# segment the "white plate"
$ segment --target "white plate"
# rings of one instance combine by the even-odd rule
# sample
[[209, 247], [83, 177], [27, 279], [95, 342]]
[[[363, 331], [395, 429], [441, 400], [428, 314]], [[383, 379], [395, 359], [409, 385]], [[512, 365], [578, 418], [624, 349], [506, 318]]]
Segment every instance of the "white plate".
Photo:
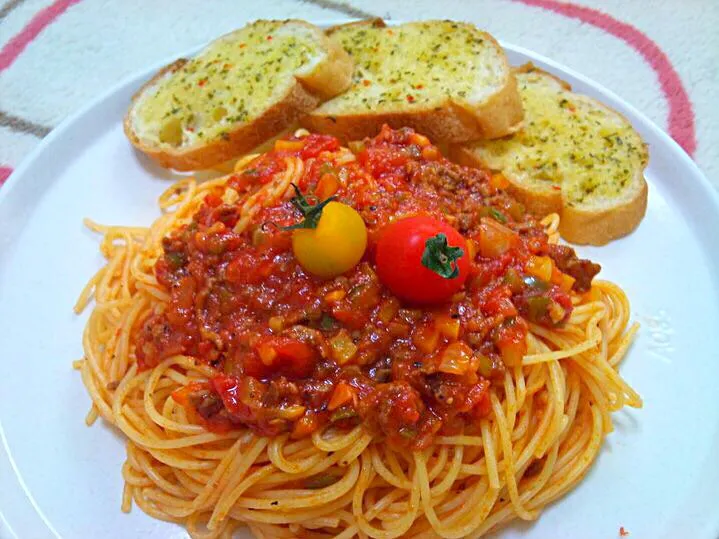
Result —
[[[81, 219], [86, 216], [107, 224], [149, 224], [158, 213], [156, 199], [171, 177], [134, 152], [122, 133], [121, 120], [133, 92], [160, 66], [156, 66], [125, 81], [53, 131], [0, 191], [0, 438], [0, 536], [39, 539], [47, 537], [185, 537], [180, 527], [151, 519], [135, 507], [129, 516], [120, 512], [124, 447], [122, 437], [102, 423], [87, 429], [83, 419], [91, 401], [70, 362], [82, 356], [81, 336], [85, 318], [73, 315], [72, 306], [85, 281], [104, 263], [98, 251], [98, 238], [84, 229]], [[650, 186], [648, 213], [635, 234], [604, 247], [579, 250], [604, 265], [601, 276], [619, 283], [631, 298], [634, 318], [643, 324], [638, 338], [622, 368], [622, 375], [644, 396], [645, 409], [615, 414], [616, 431], [609, 436], [594, 467], [577, 489], [545, 511], [535, 524], [516, 524], [504, 532], [507, 537], [556, 538], [614, 538], [622, 525], [636, 538], [684, 537], [717, 539], [719, 527], [719, 197], [688, 156], [671, 139], [637, 111], [605, 89], [574, 72], [526, 50], [505, 43], [513, 65], [531, 61], [568, 81], [579, 91], [594, 96], [625, 114], [650, 145], [651, 161], [646, 175]]]

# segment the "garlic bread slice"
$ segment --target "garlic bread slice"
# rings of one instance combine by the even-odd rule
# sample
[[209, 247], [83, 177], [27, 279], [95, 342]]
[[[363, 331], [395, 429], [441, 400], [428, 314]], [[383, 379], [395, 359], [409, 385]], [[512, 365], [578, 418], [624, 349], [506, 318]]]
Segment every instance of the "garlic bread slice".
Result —
[[259, 20], [213, 41], [193, 59], [181, 59], [162, 70], [135, 95], [124, 121], [125, 132], [131, 143], [165, 167], [181, 170], [206, 169], [250, 150], [287, 127], [301, 115], [313, 109], [321, 102], [345, 90], [350, 84], [353, 64], [347, 53], [315, 26], [300, 20], [273, 21]]
[[524, 128], [512, 136], [501, 139], [453, 146], [450, 151], [452, 157], [461, 163], [486, 167], [503, 174], [509, 182], [508, 190], [533, 213], [540, 216], [555, 212], [560, 214], [560, 232], [563, 238], [573, 243], [601, 245], [634, 231], [645, 214], [647, 201], [647, 185], [643, 174], [648, 162], [648, 152], [645, 144], [626, 118], [592, 98], [572, 92], [568, 84], [548, 73], [529, 64], [515, 70], [525, 112]]
[[422, 21], [387, 27], [379, 20], [347, 24], [330, 29], [327, 34], [350, 54], [355, 64], [352, 85], [347, 91], [323, 104], [300, 121], [310, 130], [333, 134], [344, 140], [353, 140], [375, 135], [384, 122], [395, 128], [409, 126], [437, 141], [458, 142], [503, 136], [517, 129], [522, 121], [521, 102], [513, 75], [503, 50], [492, 36], [470, 24], [450, 21]]

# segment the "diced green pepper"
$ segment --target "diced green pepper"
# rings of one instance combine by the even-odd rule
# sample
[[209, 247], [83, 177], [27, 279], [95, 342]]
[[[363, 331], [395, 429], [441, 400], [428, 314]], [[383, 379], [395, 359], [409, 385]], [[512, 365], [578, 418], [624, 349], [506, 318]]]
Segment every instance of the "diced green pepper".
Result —
[[549, 298], [542, 296], [536, 296], [528, 298], [528, 317], [530, 321], [537, 322], [539, 321], [547, 315], [550, 301]]
[[333, 413], [330, 418], [330, 422], [334, 422], [355, 417], [359, 414], [352, 408], [348, 406], [344, 407], [340, 408]]
[[169, 265], [172, 269], [178, 269], [185, 265], [186, 261], [186, 257], [184, 253], [180, 252], [171, 252], [166, 254], [167, 261]]
[[526, 285], [537, 290], [544, 291], [548, 289], [549, 285], [544, 281], [533, 276], [526, 276], [522, 279]]
[[329, 331], [337, 328], [337, 320], [327, 313], [323, 312], [321, 316], [319, 324], [320, 328], [325, 331]]

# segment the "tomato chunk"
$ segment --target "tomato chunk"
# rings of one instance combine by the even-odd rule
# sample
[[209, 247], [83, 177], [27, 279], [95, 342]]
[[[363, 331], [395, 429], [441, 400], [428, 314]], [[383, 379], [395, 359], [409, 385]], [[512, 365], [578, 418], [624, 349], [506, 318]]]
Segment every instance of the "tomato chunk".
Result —
[[271, 336], [262, 338], [254, 347], [255, 357], [245, 363], [245, 373], [253, 377], [263, 378], [273, 375], [282, 375], [292, 378], [305, 378], [311, 374], [319, 357], [318, 352], [310, 345], [296, 339], [285, 336]]

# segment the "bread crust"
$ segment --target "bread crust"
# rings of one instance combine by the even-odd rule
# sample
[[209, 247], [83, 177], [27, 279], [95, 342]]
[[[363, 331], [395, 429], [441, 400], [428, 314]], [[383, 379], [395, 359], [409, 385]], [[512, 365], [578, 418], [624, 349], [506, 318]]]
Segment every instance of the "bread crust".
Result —
[[516, 74], [523, 74], [528, 73], [537, 72], [552, 79], [558, 83], [564, 90], [568, 91], [572, 91], [572, 88], [570, 84], [557, 76], [542, 69], [538, 67], [530, 61], [526, 63], [521, 65], [513, 68], [513, 72]]
[[[648, 186], [642, 175], [640, 190], [638, 195], [623, 203], [606, 209], [590, 211], [576, 208], [567, 204], [562, 209], [559, 228], [560, 234], [566, 241], [577, 244], [586, 244], [598, 246], [604, 245], [615, 239], [628, 235], [636, 229], [645, 215], [648, 197]], [[638, 174], [642, 174], [641, 170]]]
[[[263, 113], [250, 122], [228, 127], [225, 136], [211, 139], [185, 147], [174, 148], [168, 145], [151, 145], [142, 141], [135, 130], [133, 113], [136, 105], [143, 95], [162, 79], [181, 69], [189, 60], [179, 59], [163, 68], [136, 92], [123, 122], [123, 126], [126, 136], [135, 147], [162, 166], [180, 171], [187, 171], [207, 169], [252, 150], [266, 140], [276, 135], [303, 115], [317, 107], [322, 101], [345, 90], [351, 82], [353, 63], [347, 52], [321, 32], [320, 39], [327, 55], [313, 70], [307, 73], [294, 73], [295, 81], [280, 100], [266, 108]], [[309, 26], [305, 21], [290, 21]]]
[[351, 22], [338, 25], [331, 26], [325, 30], [325, 35], [330, 36], [338, 30], [349, 27], [358, 26], [370, 26], [376, 28], [384, 28], [388, 26], [383, 19], [379, 17], [375, 17]]

